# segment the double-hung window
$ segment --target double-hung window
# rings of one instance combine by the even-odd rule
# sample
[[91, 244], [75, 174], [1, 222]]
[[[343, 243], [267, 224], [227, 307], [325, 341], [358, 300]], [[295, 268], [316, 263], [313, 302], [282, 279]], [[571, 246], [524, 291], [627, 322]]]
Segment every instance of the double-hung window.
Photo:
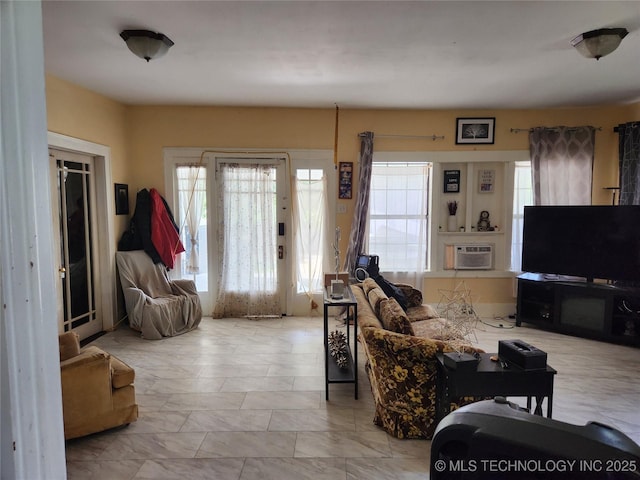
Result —
[[428, 269], [428, 251], [427, 253], [429, 226], [428, 212], [429, 182], [432, 164], [425, 162], [373, 162], [372, 169], [369, 211], [368, 253], [379, 255], [381, 272], [398, 272], [421, 273]]

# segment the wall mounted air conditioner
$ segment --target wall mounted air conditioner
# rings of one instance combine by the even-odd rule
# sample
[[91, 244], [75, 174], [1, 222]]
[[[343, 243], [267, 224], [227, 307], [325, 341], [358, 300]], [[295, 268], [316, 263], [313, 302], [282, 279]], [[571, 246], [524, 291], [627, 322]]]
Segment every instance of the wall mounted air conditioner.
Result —
[[453, 268], [457, 270], [489, 270], [493, 269], [493, 254], [494, 246], [490, 244], [467, 244], [463, 245], [454, 245], [454, 263]]

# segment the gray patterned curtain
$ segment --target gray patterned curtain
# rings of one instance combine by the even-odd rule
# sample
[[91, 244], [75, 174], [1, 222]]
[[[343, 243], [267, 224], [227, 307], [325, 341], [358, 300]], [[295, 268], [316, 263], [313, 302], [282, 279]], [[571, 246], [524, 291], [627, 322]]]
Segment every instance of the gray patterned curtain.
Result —
[[531, 130], [529, 137], [534, 193], [534, 205], [590, 205], [592, 201], [592, 182], [595, 136], [595, 128], [590, 126], [576, 127], [538, 127]]
[[359, 173], [358, 194], [351, 229], [349, 243], [344, 263], [343, 270], [348, 272], [352, 272], [358, 255], [362, 252], [366, 230], [366, 225], [368, 213], [370, 186], [373, 150], [373, 140], [374, 136], [373, 132], [364, 132], [359, 135], [362, 137], [359, 167]]
[[632, 122], [619, 125], [617, 130], [619, 135], [619, 166], [620, 178], [619, 182], [620, 188], [619, 205], [640, 205], [640, 122]]

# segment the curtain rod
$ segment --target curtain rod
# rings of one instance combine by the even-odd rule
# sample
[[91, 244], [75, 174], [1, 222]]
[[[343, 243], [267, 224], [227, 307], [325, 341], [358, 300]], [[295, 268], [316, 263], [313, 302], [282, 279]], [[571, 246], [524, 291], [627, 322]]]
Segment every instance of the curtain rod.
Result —
[[[640, 127], [640, 122], [627, 122], [630, 124], [631, 128], [635, 128]], [[620, 125], [617, 126], [613, 128], [613, 130], [615, 133], [619, 133], [619, 129]], [[623, 125], [625, 125], [624, 123]]]
[[[444, 135], [440, 136], [435, 135], [411, 135], [389, 134], [374, 134], [374, 138], [400, 138], [425, 139], [429, 139], [434, 141], [437, 140], [442, 140], [446, 137]], [[365, 133], [361, 133], [357, 136], [361, 137], [365, 136]]]
[[[510, 128], [510, 132], [513, 133], [529, 132], [533, 132], [535, 130], [532, 128]], [[556, 130], [560, 127], [542, 127], [546, 130]], [[604, 129], [601, 127], [594, 127], [594, 129], [598, 131], [602, 131]], [[574, 131], [578, 128], [568, 128], [569, 131]]]

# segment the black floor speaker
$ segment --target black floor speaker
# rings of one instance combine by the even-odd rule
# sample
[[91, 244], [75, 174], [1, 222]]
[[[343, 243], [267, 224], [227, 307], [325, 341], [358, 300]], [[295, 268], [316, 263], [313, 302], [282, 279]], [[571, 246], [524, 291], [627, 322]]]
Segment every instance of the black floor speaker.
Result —
[[495, 399], [469, 404], [449, 414], [438, 425], [431, 444], [430, 480], [498, 480], [507, 479], [530, 480], [593, 480], [597, 479], [640, 480], [640, 447], [625, 434], [609, 426], [594, 422], [579, 426], [531, 414], [518, 406], [500, 397]]

